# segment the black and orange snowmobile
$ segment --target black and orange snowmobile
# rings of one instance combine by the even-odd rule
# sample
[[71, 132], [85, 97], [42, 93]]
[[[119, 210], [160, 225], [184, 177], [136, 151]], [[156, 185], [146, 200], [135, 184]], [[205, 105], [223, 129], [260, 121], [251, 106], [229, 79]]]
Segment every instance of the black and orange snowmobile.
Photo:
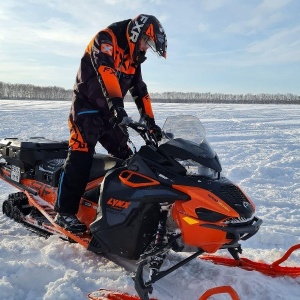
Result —
[[[149, 299], [153, 283], [200, 255], [204, 253], [213, 253], [220, 249], [227, 249], [236, 261], [242, 251], [240, 241], [250, 239], [259, 229], [263, 221], [255, 216], [255, 206], [246, 194], [236, 185], [222, 175], [222, 168], [217, 155], [206, 140], [204, 128], [197, 117], [181, 115], [167, 118], [163, 127], [164, 138], [159, 144], [143, 122], [134, 122], [128, 117], [127, 127], [137, 132], [144, 139], [144, 143], [137, 152], [133, 143], [134, 155], [125, 161], [102, 154], [94, 154], [94, 161], [85, 193], [82, 198], [77, 216], [88, 228], [87, 232], [80, 234], [70, 233], [53, 222], [55, 217], [54, 205], [60, 173], [68, 150], [67, 142], [59, 142], [37, 137], [21, 140], [17, 138], [5, 138], [0, 141], [0, 177], [21, 191], [11, 194], [3, 203], [3, 213], [28, 227], [32, 231], [46, 236], [54, 234], [71, 241], [78, 242], [91, 251], [105, 255], [114, 255], [139, 262], [134, 279], [137, 292], [141, 299]], [[185, 251], [191, 252], [190, 256], [166, 270], [159, 270], [169, 250], [178, 252]], [[143, 272], [146, 268], [149, 272], [149, 277], [145, 280]]]

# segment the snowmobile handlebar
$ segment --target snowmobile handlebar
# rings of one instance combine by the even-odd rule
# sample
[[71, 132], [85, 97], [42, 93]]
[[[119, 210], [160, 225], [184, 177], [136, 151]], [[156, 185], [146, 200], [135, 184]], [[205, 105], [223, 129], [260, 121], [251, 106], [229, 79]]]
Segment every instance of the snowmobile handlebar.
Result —
[[121, 126], [125, 126], [132, 129], [138, 133], [144, 140], [147, 146], [148, 145], [153, 145], [156, 147], [158, 147], [158, 142], [155, 136], [148, 126], [145, 123], [133, 121], [132, 118], [128, 117], [124, 117], [121, 123], [120, 124]]

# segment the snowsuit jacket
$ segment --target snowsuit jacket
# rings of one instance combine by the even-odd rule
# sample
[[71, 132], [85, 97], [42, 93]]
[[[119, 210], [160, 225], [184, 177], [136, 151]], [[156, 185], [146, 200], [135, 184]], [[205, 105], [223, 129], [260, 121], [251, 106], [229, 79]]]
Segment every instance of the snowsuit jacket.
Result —
[[141, 67], [133, 64], [130, 55], [126, 34], [127, 26], [130, 20], [126, 20], [114, 23], [107, 28], [97, 33], [95, 37], [90, 42], [84, 52], [76, 78], [73, 93], [71, 112], [74, 121], [76, 122], [76, 116], [91, 112], [100, 113], [103, 119], [107, 119], [107, 116], [112, 113], [113, 106], [120, 106], [124, 107], [123, 98], [129, 90], [133, 98], [141, 115], [145, 114], [154, 119], [151, 102], [147, 89], [147, 87], [142, 78]]

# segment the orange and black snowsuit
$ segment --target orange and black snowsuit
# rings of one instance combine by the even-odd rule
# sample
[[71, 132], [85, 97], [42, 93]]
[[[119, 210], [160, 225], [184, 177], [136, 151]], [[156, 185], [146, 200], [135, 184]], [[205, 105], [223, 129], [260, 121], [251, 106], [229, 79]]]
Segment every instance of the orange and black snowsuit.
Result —
[[[73, 95], [71, 113], [71, 121], [77, 122], [88, 115], [93, 115], [95, 119], [99, 118], [98, 123], [96, 127], [98, 129], [101, 123], [107, 124], [112, 115], [112, 110], [113, 106], [123, 106], [123, 98], [129, 90], [141, 114], [146, 114], [153, 119], [153, 113], [146, 85], [143, 81], [141, 73], [141, 67], [132, 64], [126, 36], [126, 29], [130, 19], [112, 24], [106, 29], [99, 32], [91, 41], [87, 47], [81, 61], [77, 76]], [[83, 140], [84, 145], [80, 144], [79, 140], [69, 142], [73, 150], [85, 151], [92, 150], [97, 141], [91, 140], [87, 135]], [[109, 145], [102, 145], [112, 154], [120, 157], [120, 152]]]
[[80, 66], [77, 74], [73, 92], [72, 103], [69, 119], [70, 135], [69, 145], [70, 149], [61, 177], [55, 209], [61, 213], [77, 213], [81, 196], [85, 189], [92, 163], [92, 159], [97, 141], [112, 155], [121, 158], [126, 158], [132, 153], [127, 144], [127, 137], [118, 126], [113, 126], [110, 122], [113, 116], [113, 107], [124, 106], [123, 99], [129, 90], [141, 115], [145, 114], [153, 119], [153, 113], [150, 98], [148, 94], [147, 87], [142, 78], [140, 65], [136, 66], [132, 62], [126, 35], [127, 26], [130, 20], [114, 23], [104, 30], [98, 32], [88, 45], [81, 60]]

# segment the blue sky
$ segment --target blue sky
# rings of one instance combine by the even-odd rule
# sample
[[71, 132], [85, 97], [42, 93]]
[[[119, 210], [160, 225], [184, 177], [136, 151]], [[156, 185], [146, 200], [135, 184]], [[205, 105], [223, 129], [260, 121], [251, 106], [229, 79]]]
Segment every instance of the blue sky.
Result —
[[150, 92], [178, 91], [183, 92], [240, 93], [291, 93], [300, 95], [300, 17], [300, 0], [180, 0], [63, 0], [1, 0], [0, 11], [0, 81], [14, 83], [22, 83], [46, 86], [60, 86], [68, 89], [72, 88], [81, 57], [88, 42], [99, 31], [115, 21], [132, 18], [141, 13], [155, 15], [161, 22], [165, 29], [168, 39], [168, 48], [167, 59], [157, 58], [151, 51], [147, 55], [148, 59], [142, 66], [144, 79]]

